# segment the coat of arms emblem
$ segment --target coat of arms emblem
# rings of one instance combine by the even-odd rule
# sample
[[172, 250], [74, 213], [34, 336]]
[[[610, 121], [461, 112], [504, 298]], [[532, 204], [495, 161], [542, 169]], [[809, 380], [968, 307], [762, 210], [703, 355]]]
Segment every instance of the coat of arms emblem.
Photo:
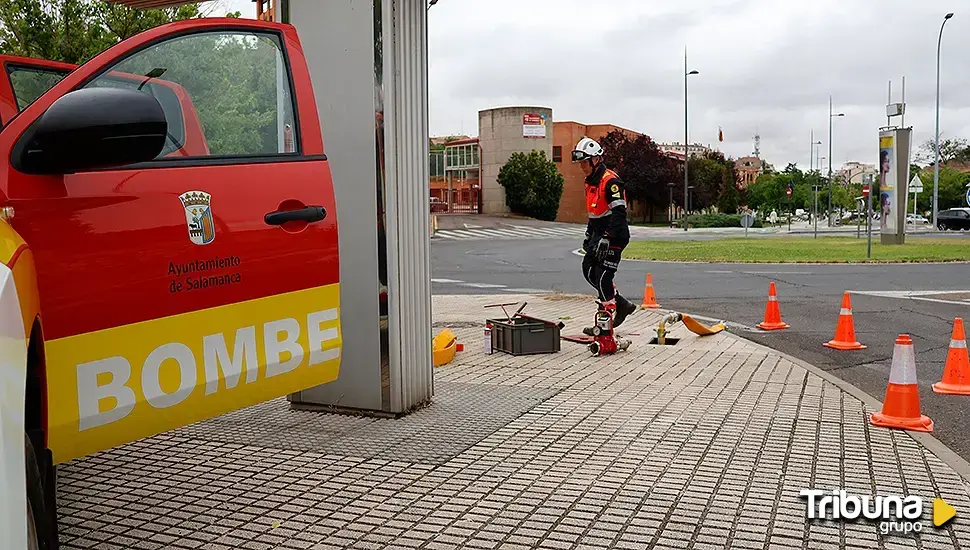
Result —
[[214, 241], [215, 235], [215, 229], [214, 220], [211, 209], [211, 195], [201, 191], [190, 191], [178, 196], [184, 208], [190, 240], [197, 245], [206, 245]]

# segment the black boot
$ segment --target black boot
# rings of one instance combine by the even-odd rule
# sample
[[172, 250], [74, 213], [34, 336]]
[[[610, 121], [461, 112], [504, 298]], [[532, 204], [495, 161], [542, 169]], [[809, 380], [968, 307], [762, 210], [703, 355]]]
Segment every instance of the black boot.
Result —
[[627, 317], [637, 311], [637, 306], [618, 294], [616, 294], [616, 313], [614, 319], [614, 328], [619, 327]]

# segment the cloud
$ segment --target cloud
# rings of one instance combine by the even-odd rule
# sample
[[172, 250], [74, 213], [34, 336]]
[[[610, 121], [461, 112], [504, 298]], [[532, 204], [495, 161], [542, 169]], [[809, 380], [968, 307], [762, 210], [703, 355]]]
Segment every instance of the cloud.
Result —
[[509, 104], [538, 104], [553, 107], [554, 119], [612, 123], [645, 132], [662, 141], [683, 140], [683, 69], [685, 44], [689, 45], [690, 67], [701, 72], [689, 80], [691, 141], [715, 144], [718, 126], [723, 127], [727, 141], [720, 146], [725, 153], [735, 156], [751, 153], [755, 131], [762, 136], [762, 156], [777, 166], [793, 162], [807, 167], [811, 131], [825, 143], [823, 155], [828, 156], [828, 101], [831, 93], [836, 111], [847, 113], [833, 123], [833, 155], [836, 167], [847, 160], [874, 161], [878, 128], [886, 124], [887, 81], [893, 80], [894, 101], [900, 101], [901, 76], [907, 76], [907, 125], [913, 125], [916, 144], [933, 137], [936, 42], [943, 13], [957, 11], [944, 32], [941, 128], [946, 135], [970, 137], [970, 107], [963, 99], [970, 82], [970, 11], [959, 13], [966, 0], [915, 2], [904, 0], [814, 0], [810, 2], [782, 2], [775, 0], [691, 0], [675, 3], [611, 0], [597, 3], [575, 0], [495, 0], [488, 2], [441, 0], [429, 13], [431, 133], [455, 134], [461, 124], [467, 134], [480, 109]]

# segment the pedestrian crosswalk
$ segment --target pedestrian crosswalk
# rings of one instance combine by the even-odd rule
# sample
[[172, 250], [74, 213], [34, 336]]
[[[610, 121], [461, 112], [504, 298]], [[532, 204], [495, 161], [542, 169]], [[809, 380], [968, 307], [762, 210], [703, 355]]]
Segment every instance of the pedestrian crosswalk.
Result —
[[584, 237], [585, 233], [585, 226], [564, 224], [560, 225], [537, 226], [515, 225], [510, 224], [496, 227], [437, 230], [434, 237], [443, 240], [479, 240], [502, 239], [539, 239]]
[[505, 285], [492, 283], [488, 283], [468, 282], [461, 280], [442, 278], [432, 278], [433, 290], [435, 294], [453, 293], [455, 286], [473, 290], [462, 291], [461, 293], [472, 294], [493, 294], [497, 293], [518, 294], [546, 294], [551, 291], [531, 288], [511, 288]]

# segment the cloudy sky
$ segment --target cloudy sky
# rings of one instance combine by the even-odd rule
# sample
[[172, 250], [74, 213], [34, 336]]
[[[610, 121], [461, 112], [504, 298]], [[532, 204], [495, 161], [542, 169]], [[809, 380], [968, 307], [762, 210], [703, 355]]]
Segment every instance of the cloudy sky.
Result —
[[[916, 144], [933, 137], [936, 47], [940, 25], [946, 12], [957, 12], [944, 31], [941, 92], [941, 132], [944, 137], [970, 137], [970, 3], [965, 0], [683, 0], [675, 3], [634, 0], [441, 0], [429, 12], [431, 135], [477, 134], [477, 110], [506, 105], [538, 105], [552, 107], [554, 119], [615, 124], [649, 134], [658, 141], [683, 141], [683, 48], [688, 47], [690, 68], [701, 73], [690, 77], [690, 138], [737, 157], [753, 151], [753, 136], [760, 131], [762, 158], [782, 169], [789, 161], [808, 166], [812, 130], [823, 143], [821, 156], [828, 156], [828, 99], [832, 93], [835, 109], [846, 117], [834, 119], [833, 165], [850, 160], [874, 162], [879, 127], [884, 125], [889, 80], [893, 80], [893, 101], [901, 101], [901, 78], [906, 76], [907, 126], [912, 125]], [[250, 0], [223, 0], [250, 16], [254, 8]], [[725, 143], [717, 144], [718, 127], [723, 127]]]

